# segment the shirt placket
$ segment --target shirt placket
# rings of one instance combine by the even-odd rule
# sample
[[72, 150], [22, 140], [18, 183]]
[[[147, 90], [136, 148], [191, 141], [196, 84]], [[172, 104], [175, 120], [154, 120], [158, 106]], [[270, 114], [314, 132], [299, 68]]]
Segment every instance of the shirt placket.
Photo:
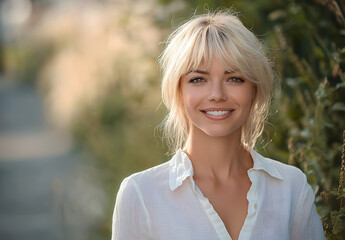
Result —
[[239, 237], [239, 240], [246, 240], [250, 239], [255, 223], [257, 218], [259, 205], [258, 201], [259, 185], [260, 187], [259, 177], [257, 173], [258, 172], [253, 169], [252, 169], [248, 171], [248, 175], [251, 182], [252, 183], [250, 188], [247, 194], [248, 205], [248, 209], [247, 216], [242, 227]]

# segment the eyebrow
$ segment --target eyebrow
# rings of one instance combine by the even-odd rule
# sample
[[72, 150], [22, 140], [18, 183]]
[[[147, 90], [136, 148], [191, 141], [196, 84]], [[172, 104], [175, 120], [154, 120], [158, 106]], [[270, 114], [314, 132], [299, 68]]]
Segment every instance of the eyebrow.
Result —
[[[202, 74], [209, 75], [209, 72], [207, 71], [200, 70], [196, 69], [198, 70], [192, 70], [187, 72], [185, 75], [187, 75], [191, 73], [197, 73]], [[224, 72], [224, 75], [228, 74], [232, 74], [238, 72], [238, 70], [228, 70]]]

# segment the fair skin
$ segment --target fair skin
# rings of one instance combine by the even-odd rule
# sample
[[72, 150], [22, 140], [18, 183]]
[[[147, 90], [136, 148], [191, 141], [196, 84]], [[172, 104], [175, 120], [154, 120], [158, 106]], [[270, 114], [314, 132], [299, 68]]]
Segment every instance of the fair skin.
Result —
[[251, 184], [247, 172], [252, 166], [253, 162], [249, 153], [241, 144], [241, 128], [248, 118], [255, 92], [255, 88], [252, 83], [245, 79], [238, 70], [228, 70], [224, 68], [223, 64], [214, 58], [209, 66], [201, 64], [196, 70], [190, 71], [182, 76], [180, 87], [186, 114], [189, 121], [189, 133], [185, 151], [192, 161], [194, 172], [193, 178], [205, 197], [207, 197], [215, 210], [222, 220], [232, 239], [238, 239], [242, 226], [247, 215], [248, 203], [246, 197]]

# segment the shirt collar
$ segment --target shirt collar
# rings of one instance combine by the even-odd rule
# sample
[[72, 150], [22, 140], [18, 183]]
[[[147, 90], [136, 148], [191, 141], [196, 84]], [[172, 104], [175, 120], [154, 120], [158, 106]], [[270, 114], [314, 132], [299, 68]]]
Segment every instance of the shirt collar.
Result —
[[190, 177], [194, 175], [192, 164], [189, 158], [186, 153], [185, 153], [180, 149], [179, 149], [170, 161], [169, 168], [169, 186], [171, 191], [173, 191], [181, 185], [184, 180], [188, 177]]
[[277, 168], [272, 163], [273, 160], [271, 160], [262, 156], [262, 155], [256, 152], [255, 150], [251, 149], [250, 148], [250, 153], [252, 157], [254, 163], [253, 168], [249, 169], [248, 172], [254, 170], [262, 170], [269, 174], [270, 176], [278, 179], [283, 180], [283, 178], [281, 174]]
[[[169, 186], [171, 191], [173, 191], [181, 185], [184, 180], [188, 177], [192, 177], [194, 173], [192, 164], [189, 158], [186, 153], [179, 149], [170, 161], [169, 168]], [[264, 157], [252, 149], [251, 148], [250, 153], [254, 163], [252, 168], [247, 171], [249, 172], [255, 170], [263, 170], [272, 177], [282, 180], [284, 180], [278, 169], [272, 164], [270, 160]]]

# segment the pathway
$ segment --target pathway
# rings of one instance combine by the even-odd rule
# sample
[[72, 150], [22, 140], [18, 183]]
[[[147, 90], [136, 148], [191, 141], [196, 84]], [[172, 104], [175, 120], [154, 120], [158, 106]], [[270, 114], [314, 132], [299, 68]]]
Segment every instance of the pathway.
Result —
[[65, 135], [49, 127], [45, 118], [41, 98], [33, 86], [29, 84], [21, 84], [0, 78], [0, 240], [24, 240], [87, 239], [87, 229], [92, 223], [88, 218], [101, 215], [102, 209], [95, 207], [87, 211], [88, 198], [79, 201], [78, 196], [102, 196], [101, 192], [96, 194], [91, 185], [89, 189], [85, 188], [82, 175], [78, 173], [80, 153], [73, 148], [70, 139]]

